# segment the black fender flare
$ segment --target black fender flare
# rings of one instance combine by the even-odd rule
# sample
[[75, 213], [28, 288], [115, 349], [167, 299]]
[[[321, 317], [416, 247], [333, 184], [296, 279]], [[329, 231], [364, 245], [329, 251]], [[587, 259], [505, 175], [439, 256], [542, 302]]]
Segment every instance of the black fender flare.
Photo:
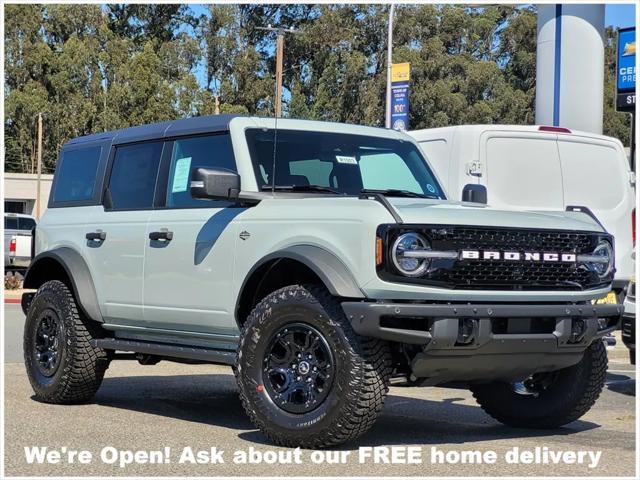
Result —
[[322, 281], [332, 295], [349, 298], [365, 298], [365, 296], [358, 286], [353, 275], [342, 261], [335, 255], [327, 250], [317, 246], [311, 245], [295, 245], [269, 254], [261, 259], [251, 270], [247, 278], [258, 268], [265, 263], [273, 259], [286, 258], [298, 261], [312, 270]]
[[253, 265], [245, 277], [239, 290], [236, 302], [235, 313], [239, 311], [241, 300], [248, 283], [256, 271], [269, 262], [275, 260], [288, 259], [297, 261], [304, 265], [314, 272], [323, 283], [331, 294], [338, 297], [358, 299], [365, 298], [354, 277], [347, 267], [337, 256], [325, 249], [312, 245], [295, 245], [271, 253], [263, 257]]
[[64, 269], [75, 298], [84, 314], [92, 320], [100, 322], [104, 322], [100, 309], [95, 288], [90, 271], [83, 257], [74, 249], [67, 247], [60, 247], [38, 254], [33, 260], [25, 275], [24, 282], [24, 288], [38, 288], [47, 281], [56, 278], [51, 278], [50, 266], [52, 261], [58, 264]]

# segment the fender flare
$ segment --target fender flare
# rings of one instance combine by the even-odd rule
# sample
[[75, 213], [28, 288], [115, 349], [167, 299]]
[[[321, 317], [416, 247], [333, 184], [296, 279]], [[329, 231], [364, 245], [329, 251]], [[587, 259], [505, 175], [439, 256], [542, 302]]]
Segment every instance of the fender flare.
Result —
[[78, 304], [84, 314], [92, 320], [100, 322], [104, 322], [100, 309], [95, 288], [90, 271], [83, 257], [74, 249], [67, 247], [61, 247], [41, 253], [35, 257], [25, 275], [24, 282], [24, 288], [37, 288], [47, 281], [52, 279], [47, 276], [46, 264], [50, 261], [54, 261], [62, 266], [69, 280], [70, 286]]
[[317, 275], [332, 295], [347, 298], [365, 298], [364, 294], [360, 289], [353, 275], [340, 259], [332, 253], [320, 247], [309, 245], [295, 245], [271, 253], [263, 257], [253, 265], [245, 277], [237, 295], [235, 313], [239, 311], [241, 301], [248, 283], [256, 271], [269, 262], [275, 260], [288, 259], [297, 261], [306, 266]]
[[258, 268], [265, 263], [271, 260], [281, 258], [286, 258], [298, 261], [312, 270], [322, 281], [332, 295], [349, 298], [365, 298], [365, 296], [358, 286], [353, 275], [342, 261], [334, 254], [320, 247], [309, 245], [296, 245], [272, 253], [262, 258], [252, 269], [247, 278]]

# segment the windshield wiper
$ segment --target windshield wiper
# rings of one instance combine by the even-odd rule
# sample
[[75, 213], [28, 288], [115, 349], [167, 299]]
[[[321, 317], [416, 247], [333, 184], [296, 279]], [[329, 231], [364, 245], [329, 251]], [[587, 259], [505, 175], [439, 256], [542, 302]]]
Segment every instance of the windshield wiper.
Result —
[[363, 189], [360, 193], [367, 194], [381, 194], [385, 196], [398, 197], [424, 198], [435, 199], [439, 199], [440, 197], [433, 195], [419, 194], [421, 193], [413, 192], [408, 190], [394, 189]]
[[328, 187], [317, 185], [275, 185], [275, 187], [272, 185], [263, 185], [260, 190], [270, 190], [283, 191], [302, 192], [309, 191], [322, 192], [336, 194], [340, 194], [342, 193]]

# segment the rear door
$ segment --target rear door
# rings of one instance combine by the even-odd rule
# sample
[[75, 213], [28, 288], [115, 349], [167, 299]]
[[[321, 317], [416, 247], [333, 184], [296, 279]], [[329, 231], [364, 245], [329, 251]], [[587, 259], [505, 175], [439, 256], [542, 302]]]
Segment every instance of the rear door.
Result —
[[116, 146], [111, 156], [103, 202], [104, 206], [94, 208], [85, 226], [86, 243], [84, 251], [89, 264], [105, 322], [114, 324], [139, 326], [143, 321], [143, 307], [142, 300], [143, 284], [144, 252], [146, 241], [146, 225], [153, 208], [157, 178], [163, 146], [162, 140]]
[[634, 191], [630, 182], [630, 170], [625, 152], [617, 141], [578, 135], [559, 135], [558, 144], [564, 181], [565, 205], [586, 206], [594, 213], [609, 233], [614, 235], [616, 244], [617, 270], [616, 278], [630, 278], [633, 272], [633, 264], [631, 254], [633, 250], [631, 213], [634, 206]]
[[452, 188], [450, 173], [451, 168], [450, 157], [450, 143], [447, 138], [434, 138], [427, 140], [419, 141], [419, 145], [427, 160], [427, 162], [442, 182], [443, 187], [447, 193], [449, 199], [458, 200], [459, 196], [456, 188]]
[[148, 326], [163, 329], [214, 334], [218, 340], [235, 340], [237, 329], [234, 319], [234, 304], [231, 295], [235, 242], [238, 237], [229, 224], [245, 209], [226, 201], [193, 199], [190, 193], [191, 174], [196, 167], [221, 168], [237, 171], [230, 137], [227, 131], [220, 133], [177, 138], [166, 143], [160, 183], [161, 190], [158, 208], [151, 214], [144, 237], [144, 317]]
[[557, 144], [557, 135], [548, 133], [517, 131], [490, 131], [482, 134], [481, 162], [486, 165], [486, 182], [488, 193], [488, 203], [494, 207], [533, 210], [564, 210], [564, 201], [562, 171]]

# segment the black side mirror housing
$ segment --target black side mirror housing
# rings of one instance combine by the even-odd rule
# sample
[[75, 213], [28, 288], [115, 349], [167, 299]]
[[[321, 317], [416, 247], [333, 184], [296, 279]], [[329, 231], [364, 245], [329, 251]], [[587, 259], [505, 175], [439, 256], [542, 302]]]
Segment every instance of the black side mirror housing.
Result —
[[237, 200], [240, 192], [240, 177], [237, 173], [230, 170], [219, 168], [215, 169], [197, 168], [192, 173], [190, 187], [190, 191], [193, 198], [206, 199], [229, 200]]
[[487, 204], [487, 190], [484, 185], [474, 184], [468, 184], [464, 186], [462, 193], [462, 201], [467, 202], [479, 203], [483, 204]]

